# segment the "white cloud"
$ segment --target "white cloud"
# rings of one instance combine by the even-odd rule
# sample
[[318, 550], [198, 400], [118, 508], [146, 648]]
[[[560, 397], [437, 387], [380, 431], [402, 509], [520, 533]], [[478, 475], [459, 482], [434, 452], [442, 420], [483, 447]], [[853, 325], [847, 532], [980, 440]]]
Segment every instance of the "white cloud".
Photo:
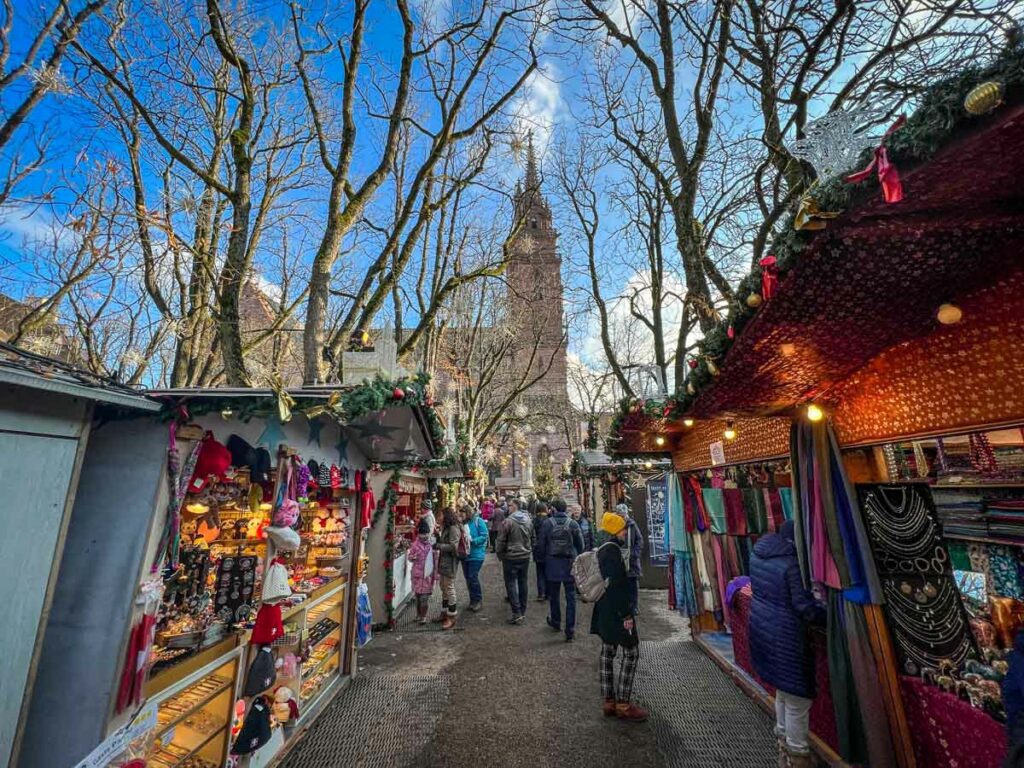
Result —
[[52, 244], [55, 240], [65, 244], [71, 241], [73, 234], [56, 219], [48, 208], [32, 205], [14, 204], [0, 208], [0, 232], [13, 241], [11, 245], [15, 248], [37, 246], [45, 244]]
[[534, 71], [527, 79], [520, 94], [512, 106], [514, 117], [516, 133], [523, 136], [532, 131], [536, 150], [542, 156], [549, 142], [556, 122], [561, 118], [564, 108], [557, 68], [549, 62]]

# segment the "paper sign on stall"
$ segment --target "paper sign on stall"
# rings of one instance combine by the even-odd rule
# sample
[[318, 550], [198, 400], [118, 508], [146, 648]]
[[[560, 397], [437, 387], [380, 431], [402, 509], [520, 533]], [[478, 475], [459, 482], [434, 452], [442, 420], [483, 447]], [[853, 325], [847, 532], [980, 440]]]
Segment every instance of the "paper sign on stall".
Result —
[[723, 441], [720, 440], [710, 443], [710, 452], [711, 462], [713, 466], [723, 465], [726, 461], [725, 457]]

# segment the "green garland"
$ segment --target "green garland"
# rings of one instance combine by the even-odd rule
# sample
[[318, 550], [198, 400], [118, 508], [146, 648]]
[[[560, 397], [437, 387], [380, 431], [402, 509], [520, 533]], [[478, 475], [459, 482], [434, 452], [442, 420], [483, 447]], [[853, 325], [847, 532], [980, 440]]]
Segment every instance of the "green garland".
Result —
[[395, 527], [394, 508], [399, 497], [399, 488], [400, 472], [397, 468], [391, 476], [384, 490], [383, 496], [379, 502], [371, 523], [371, 527], [376, 527], [383, 515], [386, 521], [385, 536], [385, 551], [383, 564], [385, 576], [385, 590], [384, 599], [386, 615], [386, 622], [379, 626], [392, 631], [396, 625], [394, 599], [395, 580], [394, 575], [394, 543]]
[[[992, 65], [984, 68], [973, 68], [939, 83], [930, 88], [904, 126], [890, 136], [886, 144], [890, 159], [903, 173], [928, 161], [955, 138], [975, 129], [981, 118], [970, 115], [963, 107], [965, 96], [976, 86], [987, 81], [999, 81], [1005, 86], [1005, 102], [1012, 104], [1024, 101], [1024, 45], [1017, 41], [1005, 50]], [[680, 414], [689, 410], [698, 394], [715, 379], [707, 367], [707, 359], [721, 361], [758, 310], [745, 305], [750, 293], [760, 292], [761, 272], [757, 267], [739, 283], [726, 317], [698, 343], [700, 354], [697, 365], [682, 382], [677, 382], [678, 393], [675, 411]], [[867, 149], [853, 166], [833, 180], [814, 189], [813, 197], [821, 210], [849, 211], [878, 195], [878, 181], [873, 177], [857, 184], [845, 183], [845, 176], [866, 166], [873, 154], [873, 149]], [[794, 230], [795, 213], [789, 216], [767, 252], [775, 255], [780, 275], [796, 266], [818, 231]], [[728, 337], [730, 326], [735, 337]], [[613, 435], [618, 433], [613, 423]]]

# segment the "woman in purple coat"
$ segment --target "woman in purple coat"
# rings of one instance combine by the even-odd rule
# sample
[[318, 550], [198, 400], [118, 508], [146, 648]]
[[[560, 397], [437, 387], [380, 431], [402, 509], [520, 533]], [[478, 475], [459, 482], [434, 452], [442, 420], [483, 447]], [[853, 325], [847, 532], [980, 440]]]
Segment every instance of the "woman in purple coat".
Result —
[[808, 741], [809, 712], [815, 692], [812, 654], [807, 633], [808, 625], [824, 618], [824, 608], [803, 585], [794, 540], [793, 521], [786, 521], [777, 533], [765, 535], [755, 543], [750, 562], [750, 574], [753, 597], [749, 627], [751, 659], [757, 674], [766, 682], [776, 688], [776, 734], [779, 740], [780, 764], [802, 768], [811, 764]]

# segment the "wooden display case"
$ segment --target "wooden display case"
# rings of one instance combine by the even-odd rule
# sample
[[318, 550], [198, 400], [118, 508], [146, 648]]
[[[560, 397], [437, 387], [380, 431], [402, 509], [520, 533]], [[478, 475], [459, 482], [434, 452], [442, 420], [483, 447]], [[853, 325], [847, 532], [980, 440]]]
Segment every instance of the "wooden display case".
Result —
[[157, 704], [157, 728], [155, 732], [153, 749], [146, 765], [154, 768], [218, 768], [225, 763], [230, 745], [231, 718], [236, 692], [241, 648], [212, 662], [154, 695], [153, 699]]

